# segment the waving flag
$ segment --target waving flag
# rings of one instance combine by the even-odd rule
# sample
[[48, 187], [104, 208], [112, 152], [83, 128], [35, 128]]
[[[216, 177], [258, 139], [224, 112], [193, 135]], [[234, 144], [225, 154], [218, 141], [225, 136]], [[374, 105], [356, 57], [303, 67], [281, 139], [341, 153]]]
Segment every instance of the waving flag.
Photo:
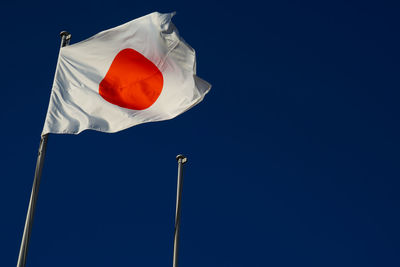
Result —
[[42, 135], [49, 133], [62, 133], [77, 134], [84, 130], [89, 129], [105, 132], [116, 132], [141, 123], [170, 119], [189, 109], [201, 101], [210, 88], [210, 84], [196, 76], [196, 65], [195, 52], [179, 35], [171, 20], [173, 13], [163, 14], [155, 12], [122, 25], [99, 33], [84, 41], [61, 48], [47, 114]]

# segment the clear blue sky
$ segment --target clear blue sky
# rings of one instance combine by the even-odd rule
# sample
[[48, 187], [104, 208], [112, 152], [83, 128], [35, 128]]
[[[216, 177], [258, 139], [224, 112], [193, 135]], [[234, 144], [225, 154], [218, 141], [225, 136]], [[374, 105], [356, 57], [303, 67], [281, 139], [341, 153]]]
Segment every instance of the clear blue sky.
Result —
[[50, 135], [28, 258], [27, 267], [114, 266], [172, 266], [173, 231], [176, 188], [176, 154], [183, 153], [188, 157], [183, 192], [180, 267], [259, 267], [400, 266], [400, 215], [399, 66], [399, 5], [392, 1], [278, 1], [267, 3], [260, 1], [123, 1], [73, 1], [14, 1], [1, 4], [1, 136], [2, 141], [0, 191], [0, 266], [15, 266], [18, 254], [33, 177], [39, 140], [44, 121], [60, 43], [59, 32], [67, 29], [72, 35], [71, 44], [85, 39], [101, 31], [155, 11], [164, 12], [178, 11], [173, 20], [184, 39], [196, 49], [198, 74], [214, 86], [201, 104], [173, 120], [142, 125], [114, 134], [87, 131], [79, 135]]

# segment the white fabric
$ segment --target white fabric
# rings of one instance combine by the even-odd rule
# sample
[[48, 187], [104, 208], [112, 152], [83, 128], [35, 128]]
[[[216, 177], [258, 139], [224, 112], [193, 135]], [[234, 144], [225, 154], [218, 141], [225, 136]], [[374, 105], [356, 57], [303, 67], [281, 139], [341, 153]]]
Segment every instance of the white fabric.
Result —
[[[105, 132], [116, 132], [141, 123], [170, 119], [189, 109], [201, 101], [212, 86], [196, 76], [195, 52], [179, 35], [171, 20], [174, 13], [164, 14], [155, 12], [114, 28], [101, 32], [86, 40], [72, 45], [61, 48], [47, 114], [42, 134], [53, 133], [62, 133], [77, 134], [84, 130], [89, 129]], [[157, 66], [164, 78], [163, 89], [155, 103], [145, 110], [134, 110], [125, 108], [109, 103], [99, 95], [99, 84], [106, 74], [115, 56], [122, 50], [127, 48], [131, 48], [139, 52]]]

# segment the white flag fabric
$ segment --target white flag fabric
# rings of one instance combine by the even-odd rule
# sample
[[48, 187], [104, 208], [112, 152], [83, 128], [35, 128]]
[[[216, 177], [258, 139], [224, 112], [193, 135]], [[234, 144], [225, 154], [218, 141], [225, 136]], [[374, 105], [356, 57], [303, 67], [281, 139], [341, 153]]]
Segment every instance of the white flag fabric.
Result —
[[101, 32], [86, 40], [72, 45], [61, 48], [44, 127], [42, 134], [53, 133], [60, 133], [77, 134], [84, 130], [89, 129], [105, 132], [116, 132], [141, 123], [170, 119], [189, 109], [201, 101], [205, 95], [211, 88], [210, 84], [196, 76], [196, 65], [195, 52], [179, 35], [171, 20], [174, 13], [164, 14], [155, 12], [114, 28]]

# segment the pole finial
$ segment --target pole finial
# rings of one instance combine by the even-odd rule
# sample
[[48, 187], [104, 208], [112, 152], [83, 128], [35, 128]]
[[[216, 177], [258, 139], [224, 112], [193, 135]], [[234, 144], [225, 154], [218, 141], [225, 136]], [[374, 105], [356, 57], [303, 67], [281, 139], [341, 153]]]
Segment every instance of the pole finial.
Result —
[[66, 39], [70, 39], [71, 35], [68, 31], [63, 31], [61, 32], [60, 33], [60, 37], [63, 38], [65, 36]]
[[177, 161], [182, 163], [186, 163], [187, 161], [187, 159], [184, 155], [180, 154], [176, 156]]

